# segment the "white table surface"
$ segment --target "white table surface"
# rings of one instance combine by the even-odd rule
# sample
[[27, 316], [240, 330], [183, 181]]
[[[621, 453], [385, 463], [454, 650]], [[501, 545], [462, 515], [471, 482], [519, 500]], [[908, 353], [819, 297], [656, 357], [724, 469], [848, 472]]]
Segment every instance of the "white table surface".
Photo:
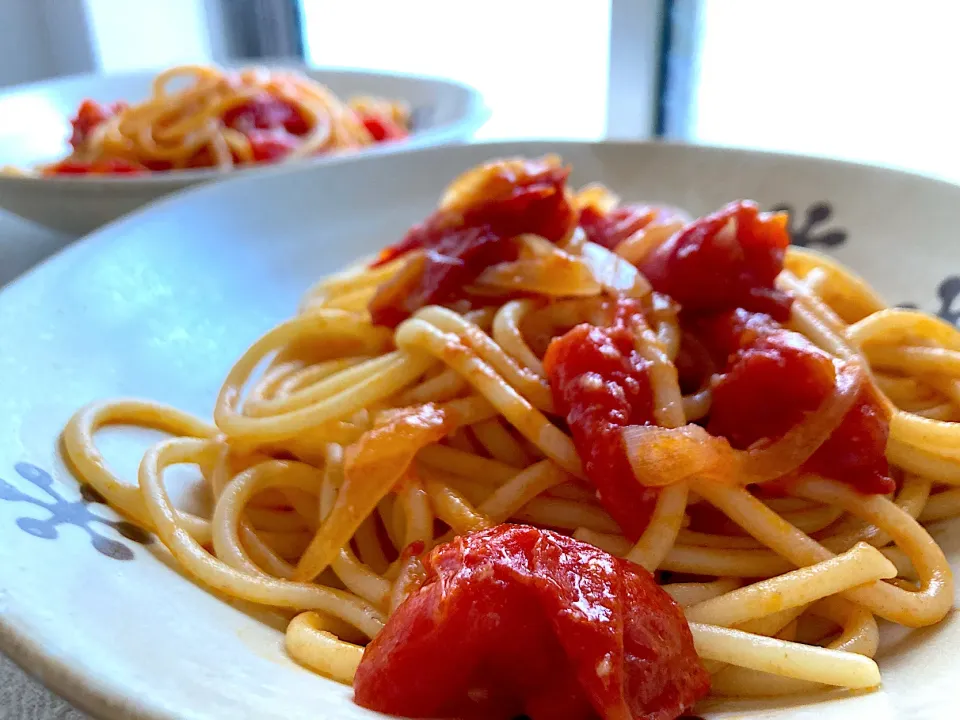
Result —
[[[0, 654], [0, 720], [85, 720], [87, 716], [75, 709], [21, 671], [11, 660]], [[45, 229], [0, 211], [0, 289], [4, 286], [69, 243], [72, 238]]]

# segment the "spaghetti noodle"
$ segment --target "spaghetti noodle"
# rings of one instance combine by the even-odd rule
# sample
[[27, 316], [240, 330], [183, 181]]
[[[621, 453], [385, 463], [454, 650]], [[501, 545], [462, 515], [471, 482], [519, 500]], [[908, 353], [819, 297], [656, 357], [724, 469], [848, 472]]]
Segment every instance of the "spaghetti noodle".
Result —
[[372, 144], [403, 139], [409, 131], [409, 114], [402, 102], [360, 96], [345, 103], [319, 83], [296, 71], [260, 68], [229, 71], [200, 66], [177, 66], [161, 73], [153, 80], [151, 96], [141, 103], [118, 102], [108, 106], [86, 99], [80, 106], [72, 123], [71, 155], [39, 170], [46, 175], [123, 174], [212, 167], [222, 170], [264, 162], [287, 162], [325, 153], [355, 150]]
[[[567, 171], [556, 158], [501, 161], [473, 169], [453, 183], [433, 215], [371, 263], [324, 279], [308, 292], [298, 313], [258, 339], [229, 372], [216, 403], [213, 426], [155, 402], [111, 400], [80, 409], [63, 431], [72, 467], [119, 511], [154, 531], [195, 581], [231, 596], [293, 612], [286, 649], [302, 664], [340, 682], [356, 682], [356, 701], [375, 709], [418, 716], [553, 717], [678, 717], [703, 696], [766, 696], [879, 685], [877, 618], [916, 628], [940, 622], [953, 605], [950, 564], [923, 524], [960, 514], [956, 486], [960, 481], [960, 332], [913, 310], [887, 309], [864, 282], [831, 259], [787, 245], [784, 219], [740, 202], [692, 222], [673, 210], [623, 205], [605, 188], [567, 189]], [[97, 449], [93, 435], [106, 423], [156, 427], [172, 434], [145, 453], [136, 487], [115, 476]], [[175, 509], [163, 483], [164, 470], [174, 464], [196, 464], [216, 502], [210, 518]]]

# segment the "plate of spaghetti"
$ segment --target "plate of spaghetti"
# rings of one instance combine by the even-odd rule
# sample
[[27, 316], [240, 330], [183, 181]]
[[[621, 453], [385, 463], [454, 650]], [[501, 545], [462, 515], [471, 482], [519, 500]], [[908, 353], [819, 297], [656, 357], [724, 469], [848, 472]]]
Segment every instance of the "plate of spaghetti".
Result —
[[239, 171], [324, 159], [359, 152], [385, 152], [400, 147], [446, 143], [466, 139], [485, 121], [488, 114], [477, 91], [455, 82], [418, 76], [284, 67], [272, 64], [233, 69], [213, 66], [177, 66], [162, 71], [60, 79], [15, 88], [0, 94], [0, 108], [7, 119], [0, 134], [0, 207], [59, 230], [79, 235], [170, 191]]
[[816, 159], [680, 146], [618, 143], [514, 143], [430, 148], [217, 183], [165, 200], [77, 243], [0, 293], [4, 391], [0, 397], [0, 648], [58, 692], [100, 717], [591, 719], [949, 717], [958, 669], [954, 573], [960, 554], [960, 359], [958, 254], [951, 235], [960, 220], [960, 187], [895, 171]]

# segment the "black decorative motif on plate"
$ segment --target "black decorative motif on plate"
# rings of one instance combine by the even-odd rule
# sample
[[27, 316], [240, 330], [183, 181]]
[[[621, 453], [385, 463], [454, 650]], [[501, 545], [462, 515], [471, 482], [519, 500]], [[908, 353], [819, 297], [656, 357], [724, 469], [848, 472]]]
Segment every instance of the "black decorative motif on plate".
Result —
[[946, 278], [942, 281], [938, 287], [937, 293], [940, 302], [940, 306], [936, 314], [944, 320], [952, 324], [956, 325], [960, 317], [960, 308], [956, 302], [960, 294], [960, 276], [954, 275]]
[[829, 229], [825, 227], [829, 222], [833, 214], [832, 205], [824, 200], [811, 204], [805, 211], [803, 221], [799, 223], [797, 214], [791, 205], [782, 203], [772, 208], [773, 212], [786, 212], [789, 218], [788, 229], [792, 244], [801, 247], [813, 247], [834, 248], [846, 242], [848, 234], [846, 230], [838, 228]]
[[[957, 302], [960, 297], [960, 276], [952, 275], [943, 279], [938, 286], [937, 291], [939, 306], [935, 313], [940, 318], [953, 325], [957, 325], [960, 320], [960, 303]], [[919, 305], [912, 303], [900, 303], [898, 307], [909, 309], [919, 309]]]
[[70, 502], [58, 492], [49, 473], [34, 465], [20, 461], [14, 468], [19, 475], [47, 495], [52, 501], [39, 499], [20, 490], [4, 480], [0, 478], [0, 500], [11, 502], [22, 502], [44, 508], [50, 515], [45, 518], [21, 517], [16, 520], [17, 527], [35, 537], [50, 540], [57, 539], [59, 525], [70, 525], [78, 527], [86, 531], [94, 548], [103, 555], [117, 560], [128, 561], [134, 558], [133, 552], [126, 544], [107, 537], [97, 531], [97, 524], [112, 528], [126, 539], [142, 545], [150, 544], [153, 539], [151, 535], [136, 525], [124, 520], [114, 520], [103, 517], [91, 511], [89, 504], [106, 504], [105, 499], [89, 485], [80, 485], [80, 500]]

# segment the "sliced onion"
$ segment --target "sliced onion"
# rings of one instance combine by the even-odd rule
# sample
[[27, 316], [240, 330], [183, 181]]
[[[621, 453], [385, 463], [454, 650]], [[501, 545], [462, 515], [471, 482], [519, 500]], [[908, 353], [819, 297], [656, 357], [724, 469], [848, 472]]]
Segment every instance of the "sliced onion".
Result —
[[675, 218], [669, 218], [662, 221], [653, 222], [638, 231], [618, 244], [615, 249], [616, 254], [632, 264], [639, 264], [648, 253], [665, 242], [685, 227], [686, 223]]
[[623, 429], [622, 434], [628, 458], [638, 481], [647, 487], [661, 487], [699, 478], [709, 478], [724, 482], [731, 482], [731, 467], [736, 464], [736, 452], [724, 438], [713, 436], [700, 426], [691, 423], [677, 428], [670, 429], [652, 425], [630, 426]]
[[837, 374], [834, 392], [818, 407], [777, 441], [744, 451], [733, 449], [725, 438], [713, 436], [699, 426], [690, 424], [674, 429], [651, 426], [630, 426], [623, 429], [622, 435], [630, 464], [638, 481], [645, 486], [660, 487], [698, 478], [729, 484], [745, 485], [764, 482], [788, 475], [808, 460], [836, 429], [855, 402], [864, 378], [863, 370], [856, 363], [848, 363], [841, 366]]
[[481, 202], [500, 200], [509, 197], [521, 180], [536, 175], [549, 169], [562, 166], [561, 160], [558, 155], [549, 154], [537, 159], [517, 158], [505, 158], [474, 167], [454, 179], [447, 188], [439, 204], [439, 209], [454, 212], [460, 212]]
[[558, 243], [558, 247], [574, 255], [579, 255], [582, 251], [583, 246], [587, 241], [587, 236], [583, 229], [579, 226], [575, 226], [569, 237], [562, 242]]
[[614, 294], [620, 294], [633, 298], [643, 297], [651, 292], [652, 287], [645, 277], [631, 264], [626, 260], [600, 245], [588, 241], [583, 244], [581, 251], [581, 256], [591, 270], [595, 279], [606, 289]]
[[471, 294], [482, 295], [500, 295], [518, 292], [529, 293], [551, 297], [588, 297], [600, 294], [602, 287], [595, 279], [589, 267], [579, 259], [568, 256], [564, 259], [552, 258], [541, 258], [497, 264], [486, 269], [470, 289]]
[[403, 263], [398, 270], [378, 287], [368, 306], [369, 312], [375, 317], [385, 309], [394, 308], [405, 308], [407, 299], [413, 295], [424, 273], [427, 263], [427, 257], [422, 251], [415, 251], [408, 256], [404, 256]]
[[390, 600], [390, 612], [395, 611], [406, 598], [422, 586], [426, 573], [419, 556], [425, 550], [422, 540], [412, 545], [404, 548], [399, 559], [400, 565], [399, 573], [392, 590]]
[[294, 579], [298, 581], [310, 581], [323, 571], [333, 560], [341, 548], [349, 542], [364, 519], [375, 509], [377, 504], [401, 479], [410, 466], [419, 450], [442, 439], [453, 427], [454, 419], [437, 405], [430, 403], [399, 410], [388, 417], [384, 423], [368, 431], [346, 450], [343, 482], [331, 511], [302, 555], [294, 572]]
[[564, 250], [545, 238], [536, 234], [530, 233], [524, 233], [515, 237], [513, 241], [517, 245], [520, 259], [526, 259], [540, 257], [548, 257], [558, 253], [563, 253]]
[[615, 208], [620, 204], [620, 198], [605, 186], [599, 183], [590, 183], [582, 188], [573, 195], [573, 205], [579, 212], [588, 207], [595, 208], [600, 214], [606, 214]]
[[469, 290], [476, 295], [531, 293], [551, 297], [589, 297], [601, 294], [603, 287], [594, 276], [593, 270], [584, 258], [564, 251], [543, 238], [533, 235], [521, 235], [514, 240], [519, 244], [519, 259], [490, 266], [483, 271]]

